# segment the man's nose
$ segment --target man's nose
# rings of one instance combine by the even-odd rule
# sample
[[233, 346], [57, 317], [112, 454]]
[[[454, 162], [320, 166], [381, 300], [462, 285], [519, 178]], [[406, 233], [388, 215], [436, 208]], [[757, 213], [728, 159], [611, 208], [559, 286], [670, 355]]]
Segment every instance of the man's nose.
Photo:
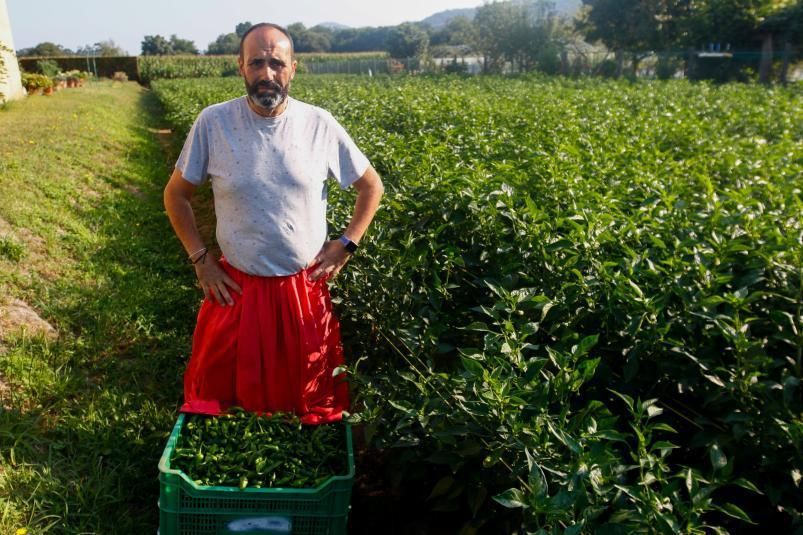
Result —
[[264, 73], [265, 79], [269, 81], [273, 81], [274, 80], [276, 76], [276, 72], [273, 67], [269, 64], [265, 66]]

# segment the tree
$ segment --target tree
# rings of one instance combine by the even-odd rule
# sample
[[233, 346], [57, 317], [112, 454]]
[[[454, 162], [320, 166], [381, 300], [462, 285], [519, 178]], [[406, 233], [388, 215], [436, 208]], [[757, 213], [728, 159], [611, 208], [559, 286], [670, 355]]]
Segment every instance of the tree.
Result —
[[671, 46], [675, 40], [671, 30], [678, 20], [677, 11], [680, 7], [678, 0], [581, 0], [588, 8], [585, 12], [585, 17], [578, 22], [578, 29], [585, 34], [587, 41], [600, 41], [617, 55], [617, 75], [621, 75], [625, 51], [631, 52], [633, 75], [637, 71], [640, 60], [653, 51]]
[[211, 55], [216, 55], [239, 54], [239, 48], [240, 38], [236, 33], [220, 34], [215, 41], [209, 44], [207, 49], [206, 54]]
[[165, 55], [188, 54], [197, 55], [199, 52], [193, 41], [178, 38], [176, 34], [172, 34], [169, 40], [160, 35], [150, 36], [146, 36], [142, 42], [142, 55]]
[[79, 48], [76, 52], [79, 55], [91, 55], [105, 57], [111, 57], [128, 56], [127, 52], [118, 46], [112, 39], [97, 42], [92, 45], [88, 45]]
[[428, 54], [429, 36], [423, 29], [416, 25], [411, 23], [403, 23], [393, 28], [392, 27], [387, 37], [386, 48], [392, 58], [407, 58], [411, 57], [422, 58]]
[[238, 38], [242, 38], [245, 34], [253, 25], [250, 21], [240, 23], [235, 26], [235, 32]]
[[253, 25], [249, 20], [235, 25], [235, 33], [220, 34], [215, 41], [209, 44], [207, 49], [206, 54], [211, 55], [222, 55], [239, 54], [239, 48], [240, 40]]
[[512, 62], [521, 72], [539, 68], [549, 72], [555, 72], [562, 43], [564, 30], [563, 25], [558, 18], [552, 3], [542, 0], [520, 0], [485, 4], [477, 10], [474, 21], [477, 31], [477, 49], [483, 54], [486, 72], [500, 72], [506, 62]]
[[183, 54], [198, 55], [199, 51], [192, 40], [178, 38], [176, 34], [172, 34], [169, 43], [173, 54]]
[[349, 52], [385, 50], [388, 37], [393, 27], [366, 27], [364, 28], [349, 28], [340, 30], [334, 33], [331, 39], [333, 52]]
[[803, 45], [803, 3], [798, 3], [783, 7], [765, 19], [759, 27], [759, 31], [766, 35], [776, 35], [776, 43], [783, 46], [782, 63], [778, 79], [786, 85], [789, 66], [794, 48]]
[[450, 20], [443, 26], [439, 29], [435, 29], [427, 28], [430, 38], [430, 45], [432, 48], [439, 47], [446, 49], [460, 48], [463, 54], [468, 53], [474, 49], [478, 39], [477, 28], [469, 18], [463, 16], [459, 16]]
[[694, 3], [694, 9], [687, 14], [686, 26], [689, 34], [689, 44], [702, 47], [709, 43], [730, 43], [732, 48], [754, 48], [760, 39], [757, 30], [763, 20], [777, 10], [777, 6], [783, 3], [775, 0], [702, 0]]
[[142, 55], [169, 55], [173, 53], [170, 41], [160, 35], [146, 35], [143, 40], [141, 46], [141, 51]]
[[331, 50], [332, 45], [331, 40], [332, 32], [321, 27], [316, 27], [308, 29], [300, 22], [289, 25], [287, 29], [293, 39], [295, 52], [325, 52]]
[[449, 21], [444, 28], [447, 38], [446, 43], [450, 45], [461, 45], [467, 47], [471, 47], [476, 45], [478, 35], [476, 25], [469, 19], [460, 15]]
[[33, 47], [18, 50], [15, 54], [19, 57], [46, 56], [46, 57], [65, 56], [72, 56], [76, 54], [73, 51], [52, 42], [42, 42]]
[[521, 16], [521, 10], [517, 10], [512, 2], [492, 2], [479, 7], [475, 15], [474, 22], [478, 29], [478, 50], [483, 54], [485, 71], [497, 73], [502, 71], [505, 62], [511, 51], [510, 41], [510, 33], [516, 24], [517, 17]]

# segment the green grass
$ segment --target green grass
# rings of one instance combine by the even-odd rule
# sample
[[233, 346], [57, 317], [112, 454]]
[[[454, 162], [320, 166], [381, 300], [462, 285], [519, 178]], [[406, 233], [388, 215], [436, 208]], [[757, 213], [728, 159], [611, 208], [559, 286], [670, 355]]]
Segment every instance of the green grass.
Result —
[[154, 131], [161, 113], [153, 96], [135, 85], [104, 82], [50, 96], [29, 98], [0, 110], [0, 229], [0, 295], [24, 300], [60, 333], [54, 342], [21, 331], [0, 345], [0, 534], [27, 528], [30, 533], [154, 533], [157, 525], [157, 461], [174, 420], [181, 393], [181, 378], [199, 295], [162, 208], [161, 191], [170, 171], [170, 162]]

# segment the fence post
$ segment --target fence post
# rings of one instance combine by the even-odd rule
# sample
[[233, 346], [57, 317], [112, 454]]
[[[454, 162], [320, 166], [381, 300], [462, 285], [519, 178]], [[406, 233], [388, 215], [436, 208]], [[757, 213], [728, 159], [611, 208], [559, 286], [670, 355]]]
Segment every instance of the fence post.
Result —
[[787, 85], [788, 70], [790, 59], [792, 47], [791, 43], [787, 39], [784, 47], [783, 58], [783, 62], [781, 68], [780, 76], [780, 80], [783, 85]]
[[759, 81], [766, 84], [770, 83], [772, 74], [773, 44], [772, 33], [768, 33], [763, 36], [762, 43], [761, 58], [759, 70]]
[[690, 79], [694, 79], [695, 59], [694, 52], [693, 48], [689, 48], [687, 57], [686, 78], [692, 80]]

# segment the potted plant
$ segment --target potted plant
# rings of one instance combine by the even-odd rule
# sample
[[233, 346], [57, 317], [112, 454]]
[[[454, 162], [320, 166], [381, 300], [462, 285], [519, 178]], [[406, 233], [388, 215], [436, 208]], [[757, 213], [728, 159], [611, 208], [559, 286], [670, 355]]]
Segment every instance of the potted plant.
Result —
[[63, 89], [67, 87], [67, 77], [65, 73], [60, 72], [53, 78], [54, 84], [54, 89], [57, 90]]
[[23, 73], [21, 77], [21, 81], [29, 95], [37, 94], [41, 93], [44, 87], [48, 84], [49, 80], [46, 76], [34, 73]]
[[78, 75], [79, 71], [75, 70], [70, 70], [65, 73], [67, 82], [67, 88], [73, 88], [78, 86]]
[[43, 94], [48, 96], [53, 94], [53, 83], [52, 79], [45, 75], [41, 75], [42, 79], [41, 80], [41, 87], [43, 91]]

